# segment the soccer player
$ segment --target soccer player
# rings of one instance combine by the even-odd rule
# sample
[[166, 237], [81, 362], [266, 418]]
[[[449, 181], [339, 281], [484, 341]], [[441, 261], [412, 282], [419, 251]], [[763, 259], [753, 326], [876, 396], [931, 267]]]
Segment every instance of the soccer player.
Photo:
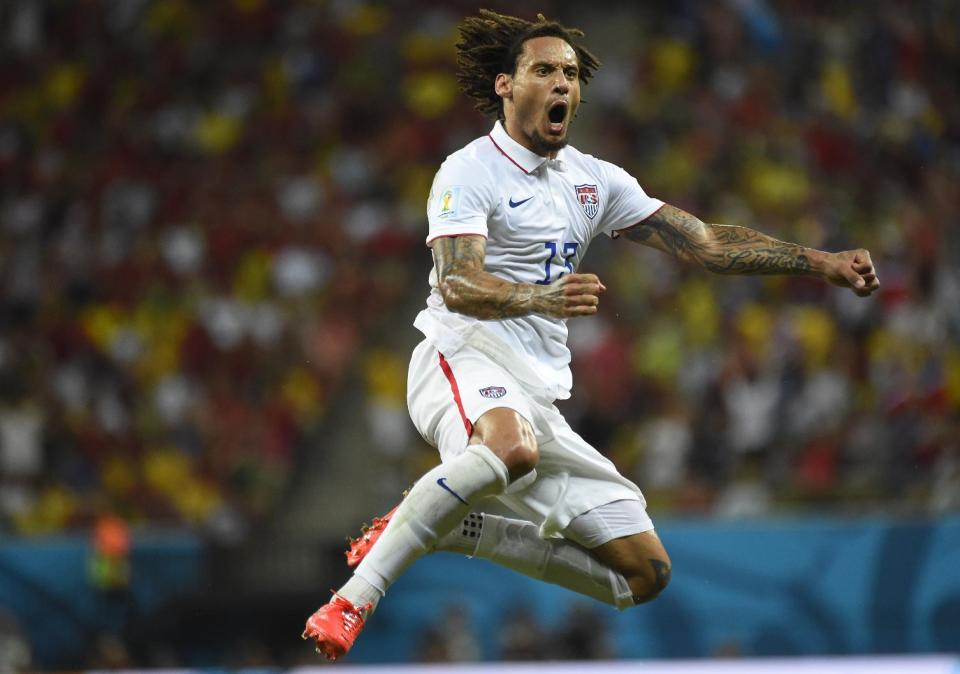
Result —
[[[386, 590], [414, 560], [437, 549], [481, 557], [623, 609], [655, 598], [671, 580], [670, 560], [653, 527], [639, 488], [572, 430], [553, 403], [569, 396], [571, 385], [566, 319], [595, 315], [605, 286], [596, 275], [576, 271], [592, 239], [600, 233], [649, 246], [720, 274], [812, 274], [866, 297], [880, 286], [867, 250], [828, 253], [777, 240], [743, 226], [711, 224], [651, 197], [623, 169], [574, 149], [566, 143], [582, 90], [600, 64], [577, 40], [583, 33], [538, 16], [536, 23], [484, 10], [461, 23], [458, 48], [459, 82], [481, 111], [498, 117], [491, 131], [448, 157], [436, 175], [427, 205], [433, 263], [427, 306], [413, 323], [425, 336], [412, 354], [408, 378], [408, 403], [412, 421], [426, 440], [438, 448], [443, 462], [420, 478], [398, 506], [352, 543], [347, 562], [357, 567], [352, 577], [307, 622], [303, 637], [315, 639], [317, 650], [333, 660], [347, 652]], [[520, 517], [514, 519], [483, 512], [493, 498]]]

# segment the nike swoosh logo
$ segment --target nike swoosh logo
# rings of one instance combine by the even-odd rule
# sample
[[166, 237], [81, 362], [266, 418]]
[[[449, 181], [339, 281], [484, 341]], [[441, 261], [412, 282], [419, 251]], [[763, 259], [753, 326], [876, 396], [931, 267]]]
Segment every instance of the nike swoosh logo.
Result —
[[436, 480], [439, 486], [447, 491], [465, 505], [469, 505], [466, 501], [455, 492], [448, 486], [446, 484], [446, 477], [442, 477]]
[[520, 201], [515, 202], [511, 197], [508, 202], [508, 203], [511, 208], [515, 208], [519, 206], [533, 198], [533, 196], [527, 198]]

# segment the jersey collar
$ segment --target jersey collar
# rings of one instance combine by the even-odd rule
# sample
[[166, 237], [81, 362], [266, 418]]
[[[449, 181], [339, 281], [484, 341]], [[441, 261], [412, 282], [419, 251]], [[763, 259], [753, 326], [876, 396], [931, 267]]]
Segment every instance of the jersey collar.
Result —
[[500, 152], [515, 165], [526, 173], [532, 173], [545, 163], [562, 167], [563, 150], [558, 151], [557, 160], [550, 160], [527, 149], [510, 137], [498, 119], [488, 136]]

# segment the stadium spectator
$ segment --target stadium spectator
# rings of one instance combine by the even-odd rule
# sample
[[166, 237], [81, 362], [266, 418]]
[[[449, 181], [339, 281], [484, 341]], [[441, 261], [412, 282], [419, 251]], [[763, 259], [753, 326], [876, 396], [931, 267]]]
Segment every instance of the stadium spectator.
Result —
[[[455, 12], [423, 2], [397, 7], [360, 2], [50, 2], [9, 2], [0, 13], [0, 531], [24, 535], [90, 529], [100, 513], [116, 512], [134, 527], [184, 525], [227, 540], [241, 539], [272, 514], [305, 453], [339, 451], [311, 442], [339, 395], [354, 363], [388, 371], [407, 347], [372, 342], [396, 324], [396, 308], [424, 296], [420, 250], [423, 204], [437, 162], [486, 127], [457, 93], [452, 73]], [[595, 244], [587, 264], [611, 278], [604, 308], [593, 325], [571, 323], [578, 400], [564, 414], [645, 490], [656, 513], [738, 516], [812, 508], [834, 512], [940, 513], [960, 509], [960, 348], [960, 168], [960, 96], [957, 91], [959, 5], [950, 2], [859, 5], [778, 2], [620, 4], [605, 13], [558, 1], [555, 14], [595, 35], [603, 64], [578, 121], [578, 142], [641, 177], [649, 192], [715, 221], [736, 221], [824, 249], [866, 243], [885, 275], [881, 297], [863, 303], [801, 280], [711, 280], [636, 248]], [[382, 373], [368, 382], [367, 411], [355, 423], [373, 425], [398, 473], [379, 488], [392, 493], [431, 460], [416, 437], [397, 432], [396, 392]], [[765, 381], [777, 405], [749, 419], [730, 419], [727, 401], [750, 392]], [[532, 17], [539, 5], [494, 3], [494, 7]]]

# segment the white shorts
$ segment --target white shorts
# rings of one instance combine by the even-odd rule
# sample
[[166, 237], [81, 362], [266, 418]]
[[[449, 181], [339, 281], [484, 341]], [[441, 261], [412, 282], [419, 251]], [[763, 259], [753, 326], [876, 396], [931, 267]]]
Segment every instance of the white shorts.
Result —
[[574, 518], [563, 531], [563, 536], [588, 549], [592, 549], [611, 540], [651, 530], [654, 526], [641, 501], [633, 500], [619, 500], [599, 506]]
[[[491, 409], [501, 407], [513, 409], [531, 424], [538, 444], [540, 458], [535, 472], [517, 480], [496, 500], [512, 512], [538, 524], [543, 536], [562, 535], [573, 519], [606, 504], [624, 500], [638, 502], [643, 515], [631, 525], [618, 520], [603, 524], [607, 510], [602, 509], [585, 521], [596, 524], [595, 536], [584, 532], [576, 536], [591, 541], [590, 548], [615, 538], [652, 529], [653, 525], [645, 511], [645, 499], [635, 484], [618, 473], [614, 465], [572, 430], [551, 400], [537, 398], [503, 367], [475, 348], [465, 345], [447, 359], [428, 341], [424, 340], [413, 350], [408, 375], [408, 408], [414, 425], [427, 442], [438, 448], [443, 462], [465, 451], [475, 420]], [[608, 512], [622, 512], [622, 507]]]

